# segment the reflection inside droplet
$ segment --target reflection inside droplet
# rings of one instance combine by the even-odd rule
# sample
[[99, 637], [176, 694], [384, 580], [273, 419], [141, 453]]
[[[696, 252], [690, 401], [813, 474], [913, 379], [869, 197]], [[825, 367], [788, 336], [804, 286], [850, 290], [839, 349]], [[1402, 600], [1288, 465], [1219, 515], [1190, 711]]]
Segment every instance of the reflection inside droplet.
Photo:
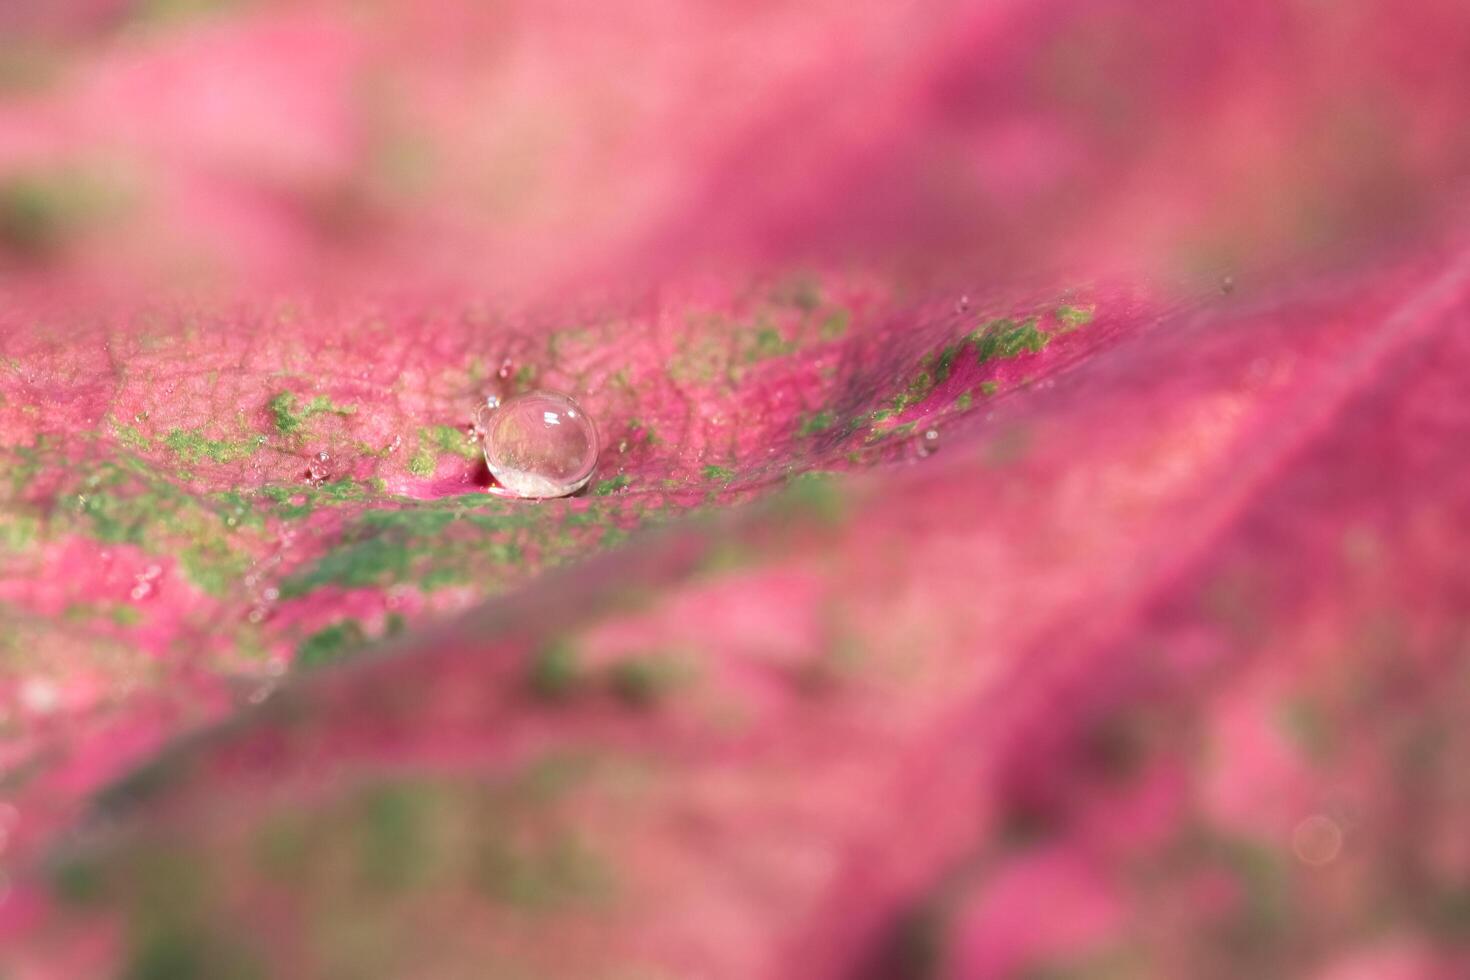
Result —
[[536, 391], [508, 399], [497, 408], [484, 410], [480, 415], [485, 457], [490, 473], [508, 494], [530, 498], [565, 496], [585, 487], [595, 468], [599, 447], [596, 429], [590, 418], [567, 396], [554, 392]]

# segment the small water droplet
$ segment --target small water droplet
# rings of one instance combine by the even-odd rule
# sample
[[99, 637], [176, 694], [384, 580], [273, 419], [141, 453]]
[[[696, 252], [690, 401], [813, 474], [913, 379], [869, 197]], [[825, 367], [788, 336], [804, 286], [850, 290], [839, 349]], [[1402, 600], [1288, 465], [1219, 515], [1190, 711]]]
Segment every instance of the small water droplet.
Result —
[[968, 311], [970, 307], [970, 299], [966, 294], [959, 297], [956, 303], [955, 309], [957, 313], [964, 313]]
[[307, 472], [307, 482], [313, 486], [320, 486], [329, 480], [332, 475], [330, 467], [330, 455], [324, 451], [317, 453], [313, 461], [309, 464]]
[[535, 391], [509, 399], [492, 412], [483, 412], [483, 447], [488, 469], [506, 493], [525, 498], [562, 497], [580, 490], [590, 479], [596, 465], [599, 448], [597, 430], [591, 419], [569, 396], [553, 392]]
[[399, 435], [395, 435], [393, 439], [385, 448], [385, 452], [390, 454], [396, 452], [400, 447], [402, 443], [402, 437]]
[[920, 455], [926, 457], [932, 454], [938, 450], [940, 434], [937, 428], [931, 427], [923, 432], [919, 440], [918, 450]]
[[1342, 848], [1344, 836], [1341, 828], [1335, 820], [1322, 814], [1314, 814], [1298, 823], [1292, 833], [1292, 848], [1299, 860], [1311, 866], [1320, 866], [1328, 864], [1338, 856]]
[[513, 366], [513, 362], [511, 358], [507, 357], [503, 360], [497, 372], [497, 377], [502, 380], [508, 379], [511, 375]]
[[1220, 282], [1220, 290], [1223, 295], [1228, 295], [1234, 292], [1236, 285], [1233, 275], [1225, 275]]

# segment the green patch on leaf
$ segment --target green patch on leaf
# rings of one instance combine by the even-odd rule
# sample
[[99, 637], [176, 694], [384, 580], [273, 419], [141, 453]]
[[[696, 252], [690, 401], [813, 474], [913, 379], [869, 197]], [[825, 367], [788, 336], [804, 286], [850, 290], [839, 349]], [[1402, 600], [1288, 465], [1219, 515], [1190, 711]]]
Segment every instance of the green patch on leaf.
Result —
[[76, 174], [62, 170], [53, 171], [48, 169], [16, 173], [0, 179], [0, 249], [22, 259], [37, 261], [50, 259], [63, 250], [85, 218], [95, 211], [96, 190]]
[[743, 360], [749, 363], [781, 356], [788, 354], [796, 349], [796, 345], [784, 339], [779, 331], [771, 327], [762, 327], [754, 332], [744, 346]]
[[575, 646], [563, 639], [543, 646], [533, 654], [528, 665], [527, 684], [532, 694], [539, 699], [547, 701], [559, 701], [567, 699], [580, 687], [584, 679], [580, 653]]
[[970, 334], [968, 340], [977, 352], [978, 362], [982, 364], [992, 360], [1013, 358], [1023, 353], [1036, 353], [1042, 351], [1050, 341], [1050, 336], [1037, 328], [1037, 321], [1034, 317], [1019, 324], [1008, 318], [1001, 318], [987, 322]]
[[607, 681], [609, 688], [616, 697], [628, 706], [639, 709], [646, 709], [656, 706], [685, 676], [677, 662], [666, 655], [650, 654], [625, 658], [608, 669]]
[[429, 816], [426, 811], [431, 799], [416, 787], [391, 783], [372, 787], [357, 800], [357, 818], [358, 870], [365, 887], [388, 892], [398, 891], [415, 883], [426, 870], [426, 854], [429, 844]]
[[829, 429], [836, 423], [836, 416], [832, 411], [825, 409], [802, 418], [798, 428], [798, 435], [807, 436], [819, 433]]
[[607, 496], [618, 492], [630, 485], [631, 479], [625, 474], [621, 474], [615, 477], [599, 481], [593, 486], [591, 493], [595, 496]]
[[734, 471], [725, 467], [711, 464], [703, 467], [702, 474], [706, 479], [719, 481], [725, 483], [731, 482], [735, 477]]
[[427, 444], [437, 450], [439, 454], [449, 454], [472, 460], [479, 456], [477, 445], [469, 440], [462, 431], [452, 426], [441, 424], [419, 430], [420, 445]]
[[1062, 305], [1055, 310], [1055, 315], [1062, 324], [1064, 331], [1074, 330], [1089, 323], [1094, 319], [1095, 311], [1093, 307], [1085, 307], [1069, 305]]
[[126, 448], [136, 452], [146, 452], [151, 450], [153, 446], [152, 440], [134, 425], [122, 425], [115, 428], [116, 435], [120, 443]]
[[934, 374], [936, 382], [942, 382], [948, 379], [952, 372], [953, 364], [960, 351], [960, 347], [956, 345], [950, 345], [942, 349], [935, 361]]
[[841, 338], [848, 332], [850, 324], [850, 314], [845, 309], [835, 309], [826, 314], [819, 325], [819, 337], [824, 341], [833, 341]]
[[429, 446], [421, 445], [410, 457], [407, 463], [407, 469], [412, 475], [422, 478], [427, 478], [433, 476], [437, 468], [437, 456]]
[[177, 455], [182, 462], [192, 465], [206, 460], [221, 464], [233, 462], [249, 457], [264, 445], [265, 436], [256, 436], [238, 440], [217, 440], [205, 438], [198, 430], [184, 430], [176, 428], [170, 431], [163, 440], [164, 446]]
[[288, 391], [283, 391], [272, 397], [267, 406], [277, 429], [282, 435], [293, 436], [301, 434], [310, 419], [321, 414], [334, 414], [345, 417], [356, 413], [356, 406], [337, 405], [324, 395], [316, 396], [300, 407], [296, 394]]
[[362, 646], [367, 637], [359, 624], [352, 620], [344, 620], [310, 635], [297, 649], [294, 664], [298, 669], [311, 669], [344, 660]]

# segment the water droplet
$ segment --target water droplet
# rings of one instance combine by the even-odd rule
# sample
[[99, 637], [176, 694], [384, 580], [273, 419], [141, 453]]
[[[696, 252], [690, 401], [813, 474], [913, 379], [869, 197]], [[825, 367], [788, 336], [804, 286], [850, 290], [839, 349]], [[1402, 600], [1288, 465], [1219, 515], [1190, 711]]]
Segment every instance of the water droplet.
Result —
[[1228, 295], [1234, 292], [1236, 284], [1233, 275], [1225, 275], [1220, 282], [1220, 290], [1223, 295]]
[[955, 309], [957, 313], [966, 313], [970, 307], [970, 298], [966, 295], [962, 295], [956, 303]]
[[1339, 855], [1343, 844], [1343, 831], [1336, 821], [1322, 814], [1314, 814], [1298, 823], [1292, 833], [1292, 848], [1298, 859], [1311, 866], [1327, 865]]
[[330, 455], [324, 451], [317, 453], [314, 459], [308, 467], [307, 474], [307, 482], [313, 486], [320, 486], [329, 480], [332, 475], [330, 467]]
[[938, 450], [940, 434], [937, 428], [931, 427], [923, 432], [919, 441], [919, 454], [922, 456], [927, 456], [932, 454]]
[[513, 362], [511, 358], [507, 357], [503, 360], [497, 372], [497, 377], [502, 380], [508, 379], [511, 375], [513, 366]]
[[392, 441], [385, 448], [385, 452], [390, 454], [396, 452], [400, 447], [402, 443], [402, 437], [399, 435], [395, 435]]
[[585, 487], [595, 469], [599, 448], [596, 426], [571, 397], [554, 392], [536, 391], [508, 399], [495, 410], [482, 412], [484, 434], [483, 445], [487, 466], [501, 487], [511, 495], [529, 498], [563, 497]]

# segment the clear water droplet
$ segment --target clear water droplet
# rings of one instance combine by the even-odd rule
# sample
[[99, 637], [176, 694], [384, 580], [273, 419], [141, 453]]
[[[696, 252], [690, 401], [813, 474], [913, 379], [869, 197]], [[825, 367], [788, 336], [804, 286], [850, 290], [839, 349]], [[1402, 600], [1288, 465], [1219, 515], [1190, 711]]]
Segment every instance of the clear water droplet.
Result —
[[1231, 275], [1226, 275], [1221, 279], [1220, 286], [1220, 290], [1222, 294], [1227, 295], [1233, 293], [1236, 287], [1235, 278]]
[[313, 486], [320, 486], [329, 480], [332, 475], [330, 467], [330, 455], [324, 451], [320, 451], [308, 467], [307, 474], [307, 482]]
[[967, 295], [963, 295], [957, 300], [955, 309], [957, 313], [966, 313], [970, 307], [970, 300]]
[[513, 366], [513, 362], [511, 358], [507, 357], [503, 360], [497, 372], [497, 377], [502, 380], [508, 379], [511, 375]]
[[1313, 814], [1297, 824], [1292, 833], [1292, 847], [1298, 859], [1308, 865], [1319, 867], [1331, 863], [1341, 852], [1344, 840], [1344, 834], [1338, 822], [1323, 814]]
[[921, 456], [927, 456], [932, 454], [938, 450], [939, 446], [940, 433], [937, 428], [931, 427], [923, 432], [918, 443], [918, 451]]
[[592, 420], [571, 397], [555, 392], [536, 391], [508, 399], [496, 409], [483, 412], [483, 448], [489, 472], [506, 492], [519, 497], [538, 498], [565, 496], [580, 490], [590, 479], [596, 465], [599, 448], [597, 430]]

